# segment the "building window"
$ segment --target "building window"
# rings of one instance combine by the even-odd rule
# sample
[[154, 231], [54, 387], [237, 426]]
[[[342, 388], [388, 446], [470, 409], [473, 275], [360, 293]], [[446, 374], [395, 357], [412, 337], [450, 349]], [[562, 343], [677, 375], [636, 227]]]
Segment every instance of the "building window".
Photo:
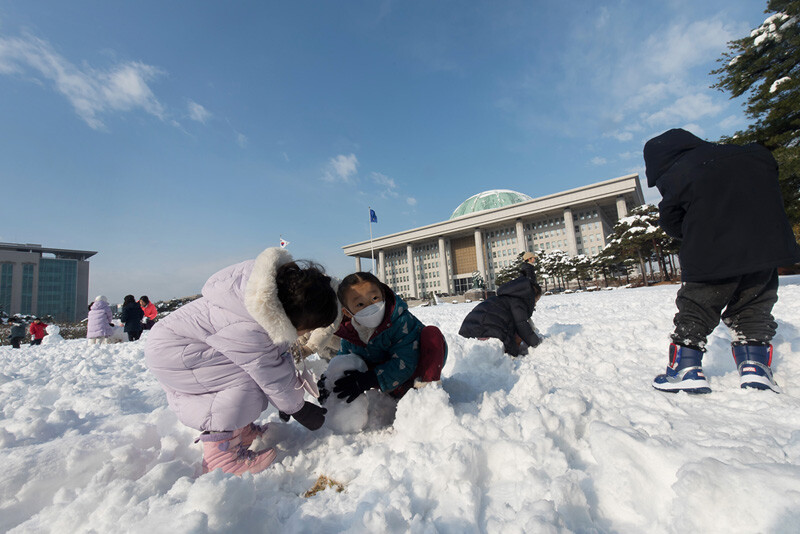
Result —
[[39, 276], [37, 306], [37, 314], [42, 315], [50, 315], [57, 320], [74, 320], [75, 314], [77, 279], [77, 262], [73, 260], [41, 258], [39, 266]]
[[32, 308], [33, 289], [34, 269], [34, 264], [23, 264], [22, 275], [22, 281], [21, 304], [20, 312], [25, 315], [29, 315], [33, 313]]
[[6, 313], [10, 315], [11, 303], [11, 297], [13, 277], [13, 263], [3, 263], [0, 269], [0, 306]]

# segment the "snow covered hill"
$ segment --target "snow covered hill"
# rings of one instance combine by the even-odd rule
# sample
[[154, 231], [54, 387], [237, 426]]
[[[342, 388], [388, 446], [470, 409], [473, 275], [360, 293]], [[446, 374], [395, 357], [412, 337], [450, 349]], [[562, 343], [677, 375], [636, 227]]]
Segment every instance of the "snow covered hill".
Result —
[[[726, 330], [721, 326], [710, 339], [704, 368], [715, 392], [707, 396], [669, 395], [652, 390], [651, 379], [665, 367], [677, 285], [544, 297], [533, 318], [546, 340], [533, 354], [515, 360], [503, 354], [500, 343], [461, 339], [456, 335], [462, 319], [475, 304], [446, 304], [413, 310], [423, 322], [441, 327], [451, 348], [442, 384], [412, 391], [397, 404], [394, 422], [374, 418], [364, 433], [338, 436], [325, 429], [312, 433], [294, 422], [282, 423], [273, 410], [261, 415], [270, 425], [267, 442], [278, 447], [278, 463], [262, 473], [239, 478], [216, 472], [199, 477], [200, 446], [192, 443], [197, 433], [177, 423], [160, 389], [143, 365], [143, 341], [90, 347], [77, 340], [42, 347], [0, 348], [0, 446], [3, 462], [0, 472], [0, 532], [140, 532], [157, 533], [252, 532], [438, 532], [460, 534], [468, 532], [797, 532], [800, 513], [800, 277], [784, 277], [775, 314], [779, 324], [773, 367], [785, 394], [739, 389]], [[322, 474], [343, 485], [304, 497]], [[373, 407], [381, 400], [370, 394]]]

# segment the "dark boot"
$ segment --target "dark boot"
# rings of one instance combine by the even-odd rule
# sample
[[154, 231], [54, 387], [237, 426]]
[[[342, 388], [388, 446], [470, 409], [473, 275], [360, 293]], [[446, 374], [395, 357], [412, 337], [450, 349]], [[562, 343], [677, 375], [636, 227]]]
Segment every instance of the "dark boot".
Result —
[[740, 384], [741, 388], [750, 388], [766, 390], [768, 389], [778, 393], [782, 392], [774, 380], [771, 368], [771, 364], [773, 349], [772, 345], [732, 345], [733, 356], [740, 376]]
[[701, 368], [703, 352], [700, 350], [671, 343], [669, 349], [669, 362], [665, 374], [658, 375], [652, 383], [653, 387], [661, 391], [670, 392], [684, 391], [692, 394], [710, 393], [711, 390]]

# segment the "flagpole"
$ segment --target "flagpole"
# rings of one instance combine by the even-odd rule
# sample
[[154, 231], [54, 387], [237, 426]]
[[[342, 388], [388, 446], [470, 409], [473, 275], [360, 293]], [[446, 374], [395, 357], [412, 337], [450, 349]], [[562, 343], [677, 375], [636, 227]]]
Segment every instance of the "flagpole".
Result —
[[375, 274], [375, 270], [374, 249], [373, 245], [372, 222], [372, 212], [371, 207], [368, 207], [369, 211], [369, 215], [370, 223], [369, 225], [370, 233], [371, 259], [372, 261], [371, 270], [372, 274]]

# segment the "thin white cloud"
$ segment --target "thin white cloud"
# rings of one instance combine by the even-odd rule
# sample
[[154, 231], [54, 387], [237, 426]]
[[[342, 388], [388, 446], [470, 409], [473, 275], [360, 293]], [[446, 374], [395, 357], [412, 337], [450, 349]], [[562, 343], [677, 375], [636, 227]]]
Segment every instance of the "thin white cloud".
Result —
[[330, 159], [324, 172], [322, 179], [327, 182], [334, 182], [353, 183], [355, 175], [357, 171], [358, 163], [357, 157], [352, 153], [348, 155], [339, 155]]
[[617, 130], [617, 131], [605, 133], [603, 137], [613, 137], [619, 141], [624, 142], [632, 140], [633, 136], [632, 132], [628, 131], [623, 131]]
[[658, 111], [647, 116], [644, 120], [650, 125], [669, 125], [687, 121], [695, 121], [703, 117], [716, 115], [724, 109], [724, 105], [716, 102], [706, 93], [697, 93], [684, 96], [678, 99], [671, 104]]
[[741, 117], [734, 115], [730, 115], [720, 121], [719, 125], [723, 130], [732, 132], [744, 128], [746, 124]]
[[47, 81], [53, 84], [54, 89], [68, 100], [80, 118], [94, 129], [105, 129], [105, 124], [101, 117], [110, 113], [141, 110], [160, 119], [165, 120], [165, 111], [148, 84], [164, 73], [161, 69], [136, 61], [123, 62], [104, 70], [95, 69], [87, 65], [77, 66], [56, 52], [47, 41], [30, 35], [11, 38], [0, 38], [0, 74], [31, 76], [38, 84]]
[[599, 166], [607, 164], [607, 159], [603, 157], [597, 156], [590, 160], [591, 163], [596, 166]]
[[709, 58], [718, 57], [721, 51], [725, 49], [728, 42], [738, 37], [733, 28], [718, 18], [694, 21], [688, 24], [676, 23], [667, 28], [665, 32], [652, 36], [646, 41], [644, 49], [644, 56], [651, 63], [651, 70], [660, 73], [664, 76], [677, 75], [683, 75], [689, 68], [707, 63]]
[[417, 200], [413, 197], [408, 197], [406, 200], [407, 204], [411, 206], [415, 206], [417, 204]]
[[376, 172], [372, 172], [371, 177], [374, 182], [383, 187], [382, 196], [385, 198], [390, 197], [397, 198], [399, 195], [396, 190], [397, 187], [395, 181], [391, 178], [381, 173]]
[[191, 100], [189, 100], [188, 104], [189, 114], [189, 118], [197, 122], [204, 123], [211, 117], [211, 113], [202, 105]]
[[242, 148], [246, 148], [248, 145], [249, 140], [247, 136], [241, 133], [236, 132], [236, 141], [238, 145]]

